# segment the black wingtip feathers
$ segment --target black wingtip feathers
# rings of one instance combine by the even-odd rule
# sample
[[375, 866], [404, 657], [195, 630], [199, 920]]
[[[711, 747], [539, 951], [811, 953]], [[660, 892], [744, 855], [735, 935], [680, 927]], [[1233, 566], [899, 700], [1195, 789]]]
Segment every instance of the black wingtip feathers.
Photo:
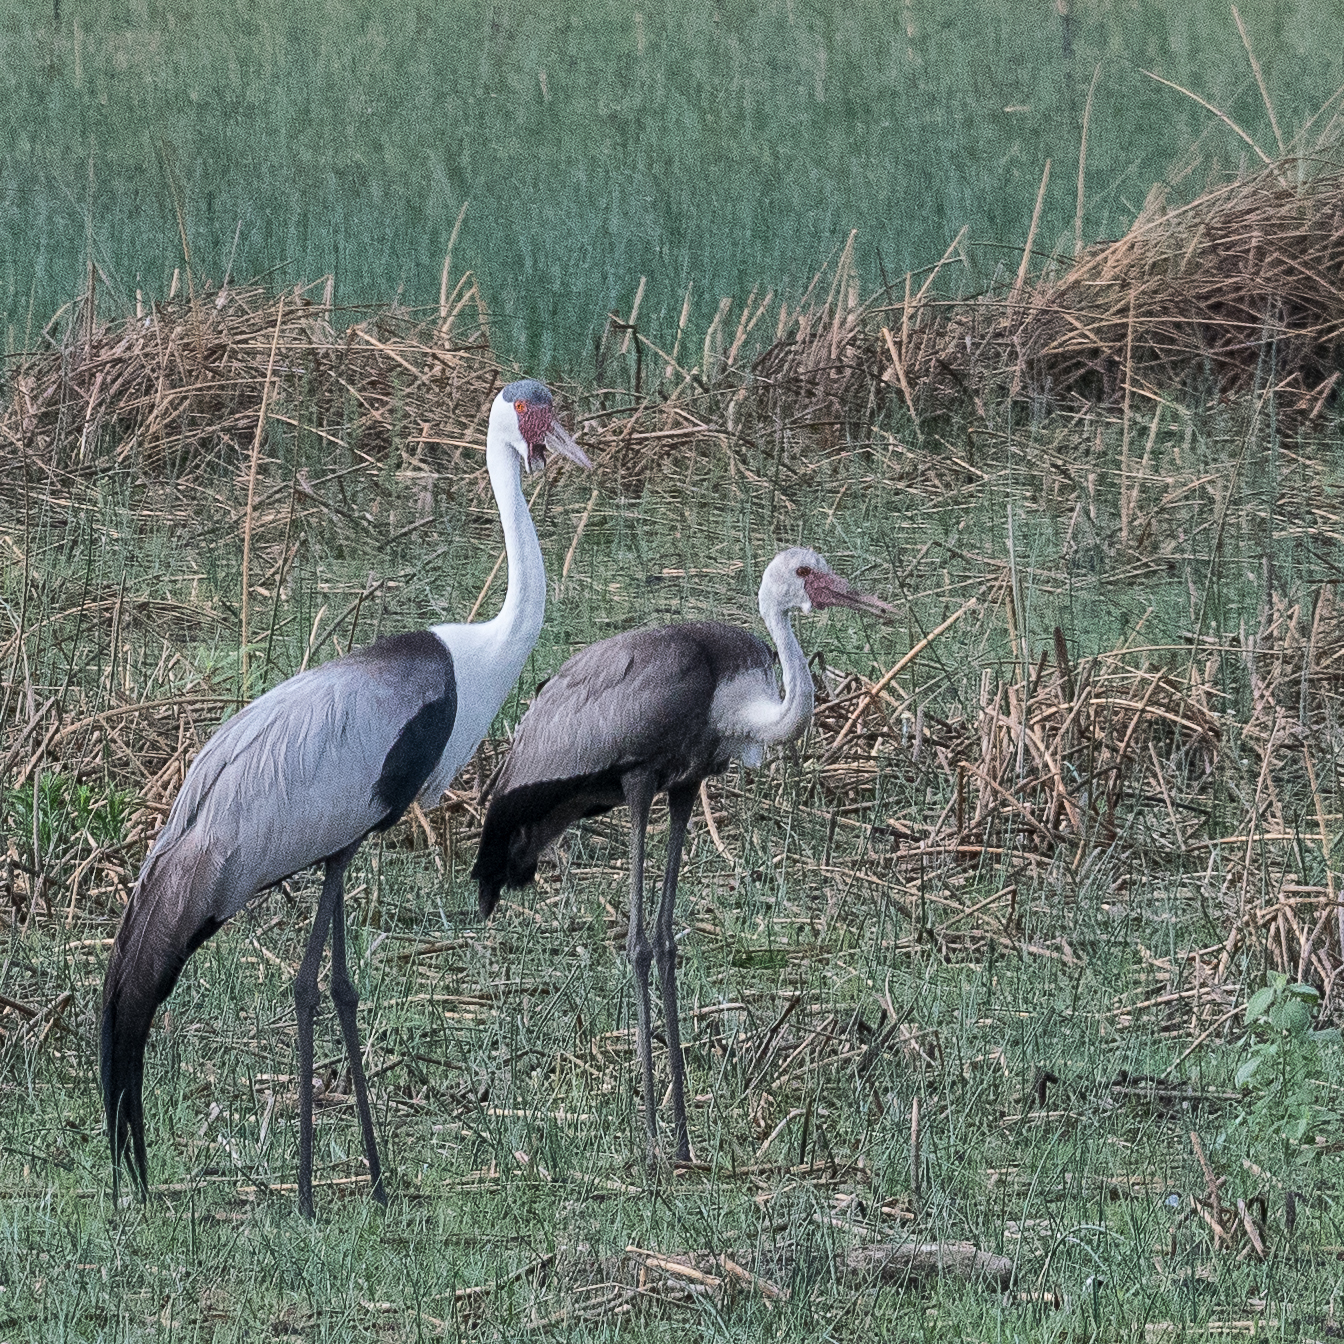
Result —
[[123, 1162], [132, 1177], [132, 1183], [142, 1203], [148, 1192], [147, 1156], [144, 1131], [143, 1092], [143, 1059], [152, 1013], [143, 1023], [127, 1019], [121, 1010], [120, 996], [114, 992], [105, 1003], [101, 1027], [100, 1078], [113, 1166], [113, 1201], [119, 1197], [119, 1180]]
[[502, 887], [481, 877], [478, 881], [478, 909], [482, 919], [488, 919], [497, 905], [502, 893]]

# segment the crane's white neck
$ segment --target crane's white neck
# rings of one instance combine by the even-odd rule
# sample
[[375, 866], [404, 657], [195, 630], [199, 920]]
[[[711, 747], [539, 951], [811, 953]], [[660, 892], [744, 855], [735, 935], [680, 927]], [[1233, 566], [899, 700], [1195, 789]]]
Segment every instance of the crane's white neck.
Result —
[[546, 578], [540, 547], [520, 481], [521, 456], [511, 443], [501, 414], [493, 414], [487, 438], [487, 466], [503, 529], [508, 569], [506, 598], [499, 613], [491, 620], [477, 624], [443, 624], [430, 627], [452, 655], [457, 695], [457, 709], [451, 735], [438, 764], [427, 779], [421, 794], [431, 803], [436, 801], [461, 767], [475, 751], [516, 682], [539, 635], [545, 614]]
[[809, 725], [814, 709], [814, 688], [807, 658], [795, 634], [787, 611], [777, 602], [768, 601], [763, 593], [759, 610], [777, 648], [781, 664], [784, 694], [777, 711], [761, 726], [760, 737], [763, 742], [778, 742], [792, 740]]
[[487, 446], [487, 467], [502, 522], [508, 570], [507, 594], [499, 614], [482, 625], [481, 635], [495, 645], [499, 680], [503, 687], [500, 703], [518, 677], [540, 633], [544, 619], [546, 598], [546, 574], [537, 535], [522, 489], [519, 455], [502, 436], [491, 432]]

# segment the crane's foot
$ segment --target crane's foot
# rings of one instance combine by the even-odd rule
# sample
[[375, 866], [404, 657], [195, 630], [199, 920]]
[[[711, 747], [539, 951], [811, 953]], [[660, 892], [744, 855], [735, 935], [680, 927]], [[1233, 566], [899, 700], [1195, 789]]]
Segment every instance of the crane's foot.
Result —
[[666, 1152], [656, 1145], [646, 1150], [644, 1163], [647, 1175], [653, 1181], [683, 1171], [707, 1169], [707, 1165], [693, 1159], [688, 1144], [680, 1146], [672, 1153]]

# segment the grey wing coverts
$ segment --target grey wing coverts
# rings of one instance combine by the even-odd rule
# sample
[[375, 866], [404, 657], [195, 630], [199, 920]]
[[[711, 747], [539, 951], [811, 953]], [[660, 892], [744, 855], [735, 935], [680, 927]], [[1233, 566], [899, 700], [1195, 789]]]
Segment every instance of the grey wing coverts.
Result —
[[636, 767], [652, 768], [658, 792], [686, 779], [724, 769], [729, 753], [711, 723], [710, 709], [717, 686], [738, 675], [755, 673], [773, 682], [774, 655], [766, 644], [748, 632], [712, 621], [628, 632], [593, 645], [568, 660], [543, 688], [521, 723], [489, 805], [473, 876], [479, 883], [481, 912], [488, 916], [504, 887], [521, 886], [532, 880], [539, 852], [575, 821], [622, 804], [621, 777]]
[[188, 957], [256, 893], [334, 854], [375, 829], [385, 828], [401, 815], [443, 752], [456, 714], [456, 688], [448, 649], [428, 631], [386, 639], [282, 683], [221, 726], [194, 760], [165, 824], [139, 875], [112, 951], [104, 986], [101, 1079], [114, 1156], [118, 1163], [130, 1139], [140, 1186], [146, 1179], [141, 1099], [144, 1046], [156, 1007], [169, 996]]

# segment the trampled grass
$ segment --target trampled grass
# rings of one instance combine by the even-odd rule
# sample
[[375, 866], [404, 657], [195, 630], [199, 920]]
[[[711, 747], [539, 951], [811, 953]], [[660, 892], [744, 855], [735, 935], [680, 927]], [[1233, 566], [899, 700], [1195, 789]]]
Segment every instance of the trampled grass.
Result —
[[[909, 605], [894, 629], [837, 613], [800, 622], [836, 696], [853, 673], [872, 682], [973, 593], [982, 602], [903, 672], [861, 750], [828, 761], [834, 714], [802, 748], [710, 786], [721, 849], [697, 812], [681, 889], [682, 973], [697, 1169], [653, 1180], [643, 1168], [623, 939], [625, 826], [619, 814], [574, 831], [538, 884], [481, 927], [470, 912], [477, 787], [503, 745], [497, 738], [447, 808], [365, 849], [352, 875], [351, 928], [380, 1135], [393, 1177], [387, 1214], [368, 1204], [333, 1023], [321, 1025], [317, 1225], [296, 1217], [291, 983], [314, 896], [306, 881], [262, 899], [193, 958], [151, 1042], [149, 1120], [155, 1196], [147, 1208], [114, 1209], [95, 1085], [95, 1019], [103, 959], [145, 836], [126, 832], [167, 805], [177, 759], [237, 685], [240, 524], [247, 486], [232, 455], [157, 482], [125, 469], [32, 480], [2, 543], [25, 563], [6, 568], [13, 696], [83, 714], [189, 694], [195, 707], [134, 766], [113, 734], [79, 769], [90, 795], [79, 797], [55, 760], [9, 775], [10, 885], [0, 1174], [0, 1332], [41, 1339], [647, 1337], [1166, 1339], [1235, 1332], [1324, 1339], [1338, 1326], [1338, 1156], [1296, 1156], [1272, 1125], [1249, 1126], [1232, 1078], [1247, 1055], [1236, 1007], [1263, 976], [1264, 947], [1243, 943], [1220, 979], [1192, 952], [1222, 944], [1241, 901], [1274, 900], [1284, 884], [1323, 885], [1339, 810], [1334, 732], [1308, 707], [1325, 821], [1280, 761], [1272, 775], [1292, 842], [1225, 848], [1259, 764], [1229, 764], [1207, 810], [1168, 830], [1161, 795], [1133, 800], [1114, 840], [1037, 848], [1010, 811], [959, 860], [912, 843], [957, 803], [934, 723], [979, 722], [984, 680], [1012, 682], [1023, 653], [1049, 660], [1057, 623], [1075, 662], [1120, 647], [1133, 665], [1183, 677], [1193, 655], [1222, 656], [1209, 687], [1234, 756], [1263, 696], [1250, 672], [1269, 597], [1307, 604], [1335, 572], [1338, 428], [1286, 439], [1247, 407], [1195, 410], [1134, 411], [1128, 466], [1119, 416], [1023, 424], [993, 413], [911, 449], [906, 426], [797, 425], [781, 440], [645, 442], [639, 463], [610, 447], [594, 479], [560, 474], [534, 503], [555, 594], [544, 635], [499, 728], [505, 732], [537, 682], [575, 647], [632, 623], [709, 614], [752, 624], [756, 576], [776, 547], [805, 538], [852, 577]], [[360, 455], [313, 406], [298, 416], [327, 435], [276, 427], [262, 466], [269, 498], [305, 472], [316, 497], [258, 513], [253, 601], [277, 610], [268, 682], [292, 672], [336, 612], [335, 646], [468, 611], [497, 556], [497, 526], [477, 474], [433, 482], [435, 525], [394, 538], [428, 482], [412, 448]], [[952, 1279], [903, 1286], [845, 1272], [848, 1252], [910, 1238], [972, 1243], [1016, 1265], [1007, 1291]], [[789, 1297], [670, 1275], [628, 1248], [730, 1257]], [[1213, 1232], [1193, 1130], [1266, 1247], [1260, 1257], [1238, 1221]], [[579, 406], [596, 435], [625, 401], [612, 393]], [[1327, 1054], [1317, 1096], [1337, 1107], [1344, 1070]], [[1182, 803], [1193, 778], [1176, 757], [1159, 776]], [[370, 571], [388, 582], [359, 616]]]
[[[495, 317], [495, 347], [537, 370], [580, 371], [608, 310], [628, 314], [642, 276], [645, 329], [672, 331], [689, 291], [693, 331], [707, 327], [722, 295], [742, 299], [756, 285], [797, 292], [827, 254], [858, 228], [861, 270], [869, 287], [930, 264], [965, 225], [973, 271], [957, 275], [974, 291], [1017, 260], [1047, 158], [1054, 164], [1036, 242], [1039, 249], [1072, 248], [1082, 114], [1095, 71], [1083, 237], [1110, 237], [1131, 219], [1147, 190], [1199, 143], [1203, 167], [1254, 156], [1234, 133], [1184, 96], [1145, 77], [1147, 69], [1212, 101], [1274, 154], [1274, 133], [1224, 0], [1158, 5], [976, 3], [944, 6], [813, 3], [541, 6], [520, 4], [235, 6], [162, 0], [112, 10], [72, 0], [23, 0], [0, 23], [0, 312], [8, 349], [23, 348], [54, 310], [82, 288], [90, 255], [122, 301], [167, 294], [184, 232], [197, 273], [302, 280], [335, 273], [337, 302], [433, 302], [454, 222], [466, 205], [455, 261], [478, 272]], [[1344, 18], [1336, 6], [1305, 3], [1242, 6], [1284, 137], [1291, 138], [1344, 81]], [[1203, 183], [1176, 173], [1180, 192]]]

